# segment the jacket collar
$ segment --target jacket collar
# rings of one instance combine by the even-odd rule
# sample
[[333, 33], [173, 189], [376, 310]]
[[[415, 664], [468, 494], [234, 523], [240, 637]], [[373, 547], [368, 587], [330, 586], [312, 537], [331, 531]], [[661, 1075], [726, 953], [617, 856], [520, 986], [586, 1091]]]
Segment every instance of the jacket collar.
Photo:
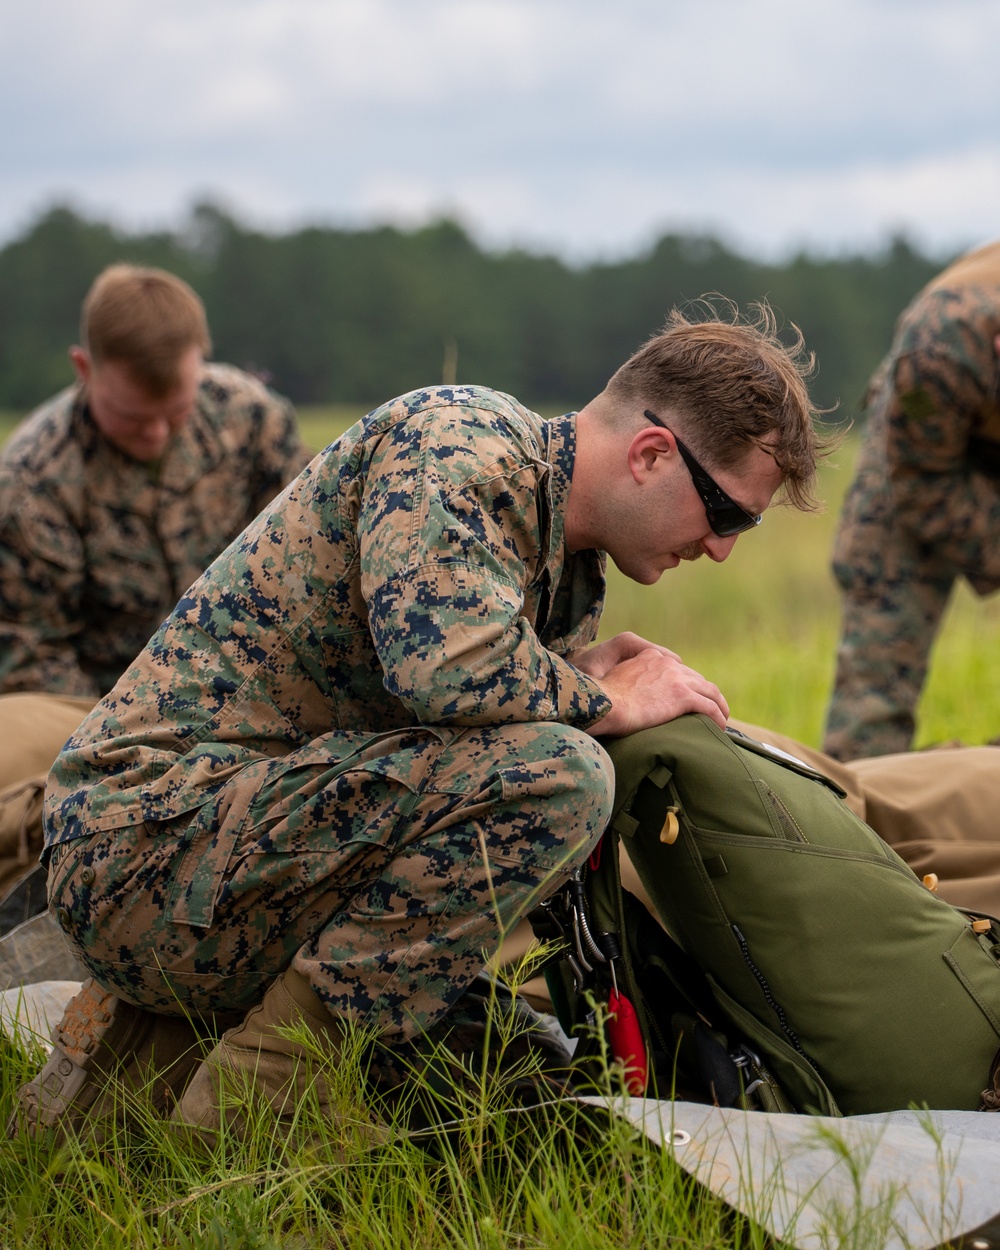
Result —
[[591, 642], [596, 634], [606, 594], [606, 554], [594, 548], [572, 553], [565, 548], [565, 514], [575, 458], [576, 438], [576, 413], [570, 413], [546, 422], [544, 427], [545, 457], [550, 466], [548, 478], [548, 548], [544, 574], [548, 585], [548, 602], [543, 621], [539, 620], [539, 634], [545, 646], [562, 653]]

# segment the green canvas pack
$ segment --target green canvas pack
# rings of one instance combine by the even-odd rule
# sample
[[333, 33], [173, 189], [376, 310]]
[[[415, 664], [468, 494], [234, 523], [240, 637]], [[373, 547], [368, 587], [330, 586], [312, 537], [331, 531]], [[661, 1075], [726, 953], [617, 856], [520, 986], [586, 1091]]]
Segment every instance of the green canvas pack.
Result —
[[[950, 1109], [989, 1107], [1000, 1039], [1000, 922], [968, 915], [935, 896], [870, 828], [850, 811], [836, 785], [800, 761], [699, 716], [691, 715], [607, 744], [617, 774], [613, 821], [585, 871], [533, 916], [540, 936], [565, 938], [566, 954], [546, 973], [563, 1027], [583, 1035], [582, 1052], [599, 1045], [588, 1025], [615, 986], [634, 1007], [646, 1057], [624, 1053], [634, 1093], [644, 1084], [643, 1063], [659, 1096], [703, 1097], [719, 1103], [835, 1115], [874, 1112], [924, 1105]], [[660, 923], [620, 887], [617, 851], [621, 841], [653, 903]], [[617, 1010], [611, 1029], [628, 1024]]]

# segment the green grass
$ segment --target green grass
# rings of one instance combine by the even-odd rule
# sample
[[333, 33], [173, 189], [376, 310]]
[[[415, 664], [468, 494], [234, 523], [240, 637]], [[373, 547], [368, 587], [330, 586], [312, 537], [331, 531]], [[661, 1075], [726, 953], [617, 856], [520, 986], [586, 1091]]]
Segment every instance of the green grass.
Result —
[[0, 410], [0, 447], [4, 444], [9, 436], [24, 414], [15, 413], [8, 410]]
[[[586, 1106], [546, 1095], [540, 1106], [527, 1106], [515, 1091], [547, 1069], [539, 1053], [525, 1054], [518, 1023], [501, 1004], [491, 1013], [491, 1064], [487, 1070], [468, 1053], [453, 1057], [440, 1044], [431, 1051], [439, 1079], [411, 1082], [405, 1094], [388, 1102], [366, 1086], [371, 1039], [348, 1028], [331, 1054], [311, 1045], [312, 1074], [326, 1083], [325, 1103], [308, 1083], [292, 1118], [277, 1129], [273, 1112], [234, 1089], [227, 1097], [241, 1110], [241, 1123], [207, 1145], [157, 1117], [141, 1089], [120, 1100], [128, 1111], [115, 1122], [90, 1122], [87, 1134], [59, 1142], [52, 1135], [0, 1137], [0, 1244], [7, 1250], [432, 1250], [647, 1250], [668, 1247], [714, 1250], [781, 1250], [764, 1226], [785, 1226], [806, 1208], [781, 1199], [781, 1172], [722, 1154], [715, 1182], [736, 1184], [742, 1215], [696, 1183], [673, 1159], [603, 1104]], [[870, 1209], [860, 1200], [867, 1158], [826, 1126], [817, 1126], [815, 1140], [847, 1158], [849, 1179], [838, 1202], [824, 1198], [818, 1244], [880, 1250], [893, 1231], [892, 1210], [904, 1187], [878, 1185]], [[16, 1088], [43, 1061], [40, 1052], [0, 1038], [0, 1124], [14, 1110]], [[620, 1067], [596, 1075], [594, 1091], [610, 1101], [622, 1091]], [[949, 1162], [941, 1157], [941, 1193], [948, 1191]], [[439, 1075], [446, 1069], [454, 1078], [446, 1092]], [[290, 1035], [308, 1045], [308, 1034], [299, 1029]]]
[[302, 437], [308, 447], [314, 451], [320, 451], [347, 429], [365, 413], [366, 409], [361, 406], [351, 405], [332, 405], [328, 406], [302, 406], [297, 409]]
[[[332, 1094], [326, 1111], [306, 1095], [294, 1125], [276, 1133], [272, 1115], [252, 1116], [240, 1133], [222, 1133], [212, 1149], [193, 1141], [154, 1116], [141, 1096], [133, 1100], [126, 1126], [111, 1126], [102, 1140], [0, 1139], [0, 1245], [19, 1250], [115, 1250], [170, 1247], [180, 1250], [327, 1250], [460, 1250], [574, 1250], [683, 1245], [753, 1250], [769, 1244], [758, 1228], [693, 1183], [666, 1152], [654, 1148], [611, 1114], [564, 1103], [526, 1113], [513, 1100], [511, 1082], [469, 1069], [454, 1103], [447, 1108], [448, 1128], [413, 1129], [406, 1100], [382, 1114], [383, 1141], [371, 1144], [372, 1099], [364, 1096], [363, 1045], [346, 1045], [336, 1059], [317, 1060]], [[41, 1056], [0, 1042], [0, 1114], [7, 1120], [18, 1082], [34, 1070]], [[496, 1041], [501, 1057], [512, 1047], [513, 1029], [498, 1015]], [[538, 1070], [518, 1056], [517, 1073]]]

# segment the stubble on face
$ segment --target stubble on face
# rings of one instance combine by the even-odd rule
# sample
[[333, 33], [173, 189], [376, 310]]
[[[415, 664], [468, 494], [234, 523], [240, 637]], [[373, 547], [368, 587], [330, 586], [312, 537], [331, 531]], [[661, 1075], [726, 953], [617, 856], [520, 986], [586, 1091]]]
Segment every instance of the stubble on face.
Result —
[[685, 545], [674, 552], [680, 560], [691, 562], [700, 559], [705, 553], [699, 542], [694, 542]]

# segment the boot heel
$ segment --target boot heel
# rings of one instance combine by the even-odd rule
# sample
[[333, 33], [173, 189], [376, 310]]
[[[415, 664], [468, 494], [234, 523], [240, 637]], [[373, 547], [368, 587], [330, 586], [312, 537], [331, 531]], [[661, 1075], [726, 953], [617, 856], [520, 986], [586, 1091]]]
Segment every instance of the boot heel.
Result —
[[155, 1078], [153, 1094], [157, 1110], [165, 1114], [170, 1094], [177, 1095], [202, 1057], [195, 1027], [182, 1018], [159, 1016], [133, 1005], [104, 990], [91, 977], [66, 1007], [63, 1017], [51, 1034], [52, 1052], [39, 1074], [17, 1091], [15, 1109], [6, 1126], [9, 1138], [23, 1131], [33, 1137], [52, 1129], [61, 1136], [78, 1132], [90, 1121], [98, 1121], [109, 1113], [121, 1118], [124, 1109], [122, 1093], [142, 1088], [151, 1073]]

